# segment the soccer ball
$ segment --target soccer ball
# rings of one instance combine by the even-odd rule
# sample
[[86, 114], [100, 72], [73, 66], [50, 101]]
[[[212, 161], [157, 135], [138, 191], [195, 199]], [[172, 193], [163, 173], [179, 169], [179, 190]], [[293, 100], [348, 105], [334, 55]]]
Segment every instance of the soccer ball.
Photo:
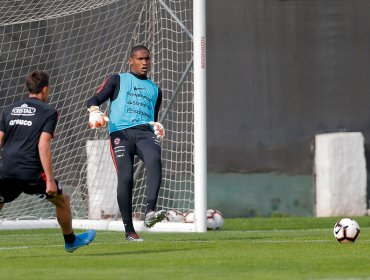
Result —
[[189, 213], [185, 213], [184, 216], [184, 222], [187, 223], [193, 223], [194, 221], [194, 212], [187, 212]]
[[165, 219], [168, 222], [184, 222], [184, 217], [182, 213], [176, 210], [172, 209], [172, 210], [167, 211]]
[[358, 238], [360, 231], [360, 227], [358, 223], [354, 220], [349, 218], [343, 218], [335, 224], [333, 231], [334, 231], [334, 236], [339, 243], [343, 243], [356, 242], [354, 241]]
[[224, 221], [222, 213], [220, 211], [212, 209], [208, 209], [207, 212], [207, 229], [214, 230], [216, 230], [222, 228]]

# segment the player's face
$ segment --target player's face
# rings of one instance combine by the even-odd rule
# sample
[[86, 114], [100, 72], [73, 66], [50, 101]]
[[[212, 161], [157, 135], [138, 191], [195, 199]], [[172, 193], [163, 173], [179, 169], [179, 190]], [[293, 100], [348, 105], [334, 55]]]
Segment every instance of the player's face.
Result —
[[131, 67], [131, 71], [136, 74], [140, 75], [144, 75], [146, 76], [149, 70], [150, 66], [150, 56], [149, 52], [143, 49], [137, 51], [133, 53], [132, 57], [129, 59], [129, 63]]

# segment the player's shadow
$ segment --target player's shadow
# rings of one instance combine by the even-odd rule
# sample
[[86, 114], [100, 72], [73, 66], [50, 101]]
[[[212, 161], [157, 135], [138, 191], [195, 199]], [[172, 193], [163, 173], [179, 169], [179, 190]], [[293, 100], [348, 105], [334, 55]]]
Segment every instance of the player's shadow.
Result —
[[[77, 252], [71, 253], [65, 252], [66, 255], [76, 257], [81, 257], [92, 256], [90, 257], [97, 256], [112, 256], [129, 255], [144, 254], [157, 253], [161, 252], [166, 253], [164, 252], [180, 251], [184, 251], [197, 250], [197, 248], [182, 248], [180, 249], [156, 250], [146, 250], [130, 251], [114, 252], [108, 253], [110, 252], [102, 253], [95, 253], [97, 254], [90, 253], [86, 254], [80, 250], [80, 252], [75, 251]], [[30, 255], [30, 257], [35, 258], [44, 258], [50, 255], [43, 255], [37, 254], [39, 255]], [[13, 256], [8, 258], [9, 259], [22, 259], [25, 257], [23, 256]], [[65, 255], [60, 255], [58, 256], [53, 256], [53, 258], [56, 258], [61, 257], [65, 258]]]
[[129, 255], [146, 254], [163, 252], [162, 253], [177, 251], [185, 251], [198, 250], [198, 248], [182, 248], [180, 249], [176, 249], [158, 250], [143, 250], [124, 252], [114, 252], [108, 253], [110, 252], [105, 253], [87, 254], [83, 254], [79, 255], [82, 257], [91, 256], [112, 256]]

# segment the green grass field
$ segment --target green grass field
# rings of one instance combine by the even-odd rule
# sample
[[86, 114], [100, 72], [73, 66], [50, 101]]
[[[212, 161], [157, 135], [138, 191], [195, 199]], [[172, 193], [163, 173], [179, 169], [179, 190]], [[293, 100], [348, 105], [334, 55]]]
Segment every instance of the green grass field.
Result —
[[266, 218], [226, 219], [222, 230], [199, 233], [142, 233], [145, 243], [130, 243], [125, 241], [121, 232], [98, 231], [95, 242], [70, 254], [64, 251], [62, 236], [58, 230], [34, 230], [0, 231], [0, 279], [7, 279], [133, 279], [303, 279], [370, 279], [370, 217], [356, 218], [362, 229], [359, 238], [354, 244], [340, 244], [333, 238], [333, 227], [337, 218]]

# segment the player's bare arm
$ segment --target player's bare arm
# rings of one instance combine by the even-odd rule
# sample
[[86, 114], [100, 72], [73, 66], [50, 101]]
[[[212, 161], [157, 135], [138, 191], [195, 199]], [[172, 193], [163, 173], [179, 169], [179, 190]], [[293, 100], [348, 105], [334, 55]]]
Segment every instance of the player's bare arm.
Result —
[[48, 195], [55, 196], [57, 193], [57, 186], [53, 175], [52, 164], [52, 160], [51, 145], [52, 135], [46, 132], [42, 132], [40, 138], [38, 145], [38, 147], [40, 158], [42, 165], [46, 178], [46, 192]]
[[0, 150], [2, 148], [4, 140], [4, 132], [2, 131], [0, 131]]

